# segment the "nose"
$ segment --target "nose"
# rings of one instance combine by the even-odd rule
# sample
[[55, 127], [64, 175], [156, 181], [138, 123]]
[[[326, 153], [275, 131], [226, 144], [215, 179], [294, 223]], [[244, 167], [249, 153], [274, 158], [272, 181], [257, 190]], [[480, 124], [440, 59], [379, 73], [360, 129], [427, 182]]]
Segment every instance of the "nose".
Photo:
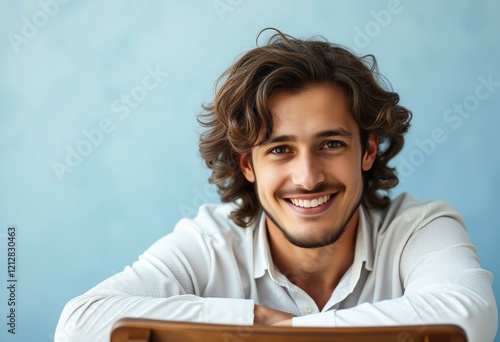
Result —
[[321, 183], [325, 181], [325, 176], [322, 165], [321, 161], [314, 157], [313, 153], [303, 153], [297, 156], [294, 164], [292, 167], [292, 181], [295, 186], [300, 187], [307, 190], [311, 190]]

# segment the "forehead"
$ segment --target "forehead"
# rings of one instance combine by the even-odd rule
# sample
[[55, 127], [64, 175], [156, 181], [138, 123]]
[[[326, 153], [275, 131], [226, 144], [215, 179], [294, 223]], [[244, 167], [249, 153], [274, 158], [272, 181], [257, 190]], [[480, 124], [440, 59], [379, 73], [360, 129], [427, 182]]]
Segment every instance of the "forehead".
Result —
[[310, 86], [296, 93], [280, 92], [273, 94], [269, 100], [269, 108], [273, 117], [273, 127], [272, 136], [286, 134], [303, 135], [327, 129], [342, 129], [354, 135], [358, 130], [358, 126], [349, 109], [346, 92], [339, 86], [326, 84]]

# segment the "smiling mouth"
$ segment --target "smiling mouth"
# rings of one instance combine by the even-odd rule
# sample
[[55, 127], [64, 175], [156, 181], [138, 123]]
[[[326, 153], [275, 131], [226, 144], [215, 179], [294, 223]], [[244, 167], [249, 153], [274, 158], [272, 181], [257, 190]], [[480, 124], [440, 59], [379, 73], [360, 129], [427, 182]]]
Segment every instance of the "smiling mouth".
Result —
[[322, 205], [326, 203], [331, 199], [331, 195], [329, 194], [330, 195], [321, 196], [315, 199], [301, 199], [289, 198], [288, 200], [294, 205], [298, 207], [305, 208], [314, 208]]

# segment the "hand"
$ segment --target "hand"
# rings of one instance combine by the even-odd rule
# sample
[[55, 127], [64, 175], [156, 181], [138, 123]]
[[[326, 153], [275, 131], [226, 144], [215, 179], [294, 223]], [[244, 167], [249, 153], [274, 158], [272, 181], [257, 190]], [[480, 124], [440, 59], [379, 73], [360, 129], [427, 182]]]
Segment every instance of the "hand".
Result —
[[259, 305], [254, 305], [254, 325], [274, 325], [291, 326], [291, 318], [294, 317], [293, 315], [282, 311], [277, 310], [267, 307]]
[[291, 318], [289, 319], [285, 319], [287, 320], [277, 322], [272, 324], [272, 326], [277, 326], [288, 327], [292, 327], [292, 320]]

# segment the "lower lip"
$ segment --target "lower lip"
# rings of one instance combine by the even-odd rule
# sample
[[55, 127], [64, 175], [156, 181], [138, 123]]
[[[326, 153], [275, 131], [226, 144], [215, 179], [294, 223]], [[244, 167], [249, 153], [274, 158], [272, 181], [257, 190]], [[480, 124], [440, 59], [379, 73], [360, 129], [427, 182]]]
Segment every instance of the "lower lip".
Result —
[[293, 210], [300, 214], [305, 215], [317, 215], [321, 214], [327, 210], [332, 204], [333, 200], [335, 199], [336, 195], [331, 195], [331, 198], [325, 203], [316, 207], [312, 207], [308, 208], [296, 206], [288, 200], [286, 201]]

